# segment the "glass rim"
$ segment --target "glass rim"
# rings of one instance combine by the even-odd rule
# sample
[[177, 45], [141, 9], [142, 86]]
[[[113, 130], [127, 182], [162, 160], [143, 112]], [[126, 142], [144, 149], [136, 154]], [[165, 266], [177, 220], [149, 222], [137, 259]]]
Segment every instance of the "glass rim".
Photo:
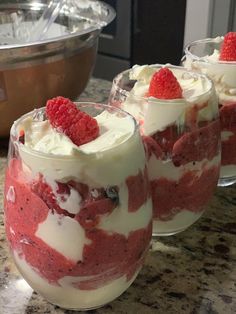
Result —
[[[189, 70], [182, 66], [178, 66], [170, 64], [166, 63], [168, 64], [152, 64], [147, 66], [159, 68], [161, 68], [166, 67], [176, 69], [190, 74], [194, 77], [195, 76], [203, 78], [209, 82], [210, 84], [210, 88], [206, 91], [199, 95], [200, 96], [206, 95], [208, 93], [213, 90], [214, 86], [213, 82], [207, 75]], [[167, 104], [178, 104], [183, 102], [183, 98], [169, 99], [161, 99], [153, 97], [149, 97], [134, 95], [132, 95], [132, 98], [139, 100], [145, 101], [149, 103], [161, 103], [165, 102]], [[130, 91], [126, 90], [119, 86], [119, 83], [122, 78], [125, 74], [127, 74], [132, 71], [132, 68], [123, 71], [119, 73], [119, 74], [115, 76], [112, 82], [112, 88], [111, 92], [112, 92], [114, 87], [121, 95], [128, 96], [130, 95]], [[109, 98], [113, 98], [111, 94]], [[132, 81], [130, 78], [129, 81]]]
[[236, 61], [220, 61], [214, 62], [203, 60], [202, 57], [200, 57], [190, 51], [191, 48], [198, 45], [205, 44], [210, 44], [214, 43], [216, 44], [218, 43], [214, 40], [219, 37], [222, 38], [222, 40], [218, 42], [220, 43], [224, 40], [222, 36], [218, 36], [218, 37], [212, 38], [208, 38], [196, 40], [186, 45], [184, 52], [187, 57], [187, 55], [189, 56], [195, 61], [196, 61], [207, 64], [220, 64], [228, 66], [236, 65]]
[[[62, 155], [42, 152], [31, 148], [32, 147], [27, 147], [22, 143], [20, 142], [19, 137], [17, 133], [17, 128], [20, 122], [24, 121], [28, 117], [41, 111], [45, 111], [45, 107], [36, 108], [31, 111], [26, 113], [14, 121], [13, 125], [11, 126], [10, 133], [9, 141], [22, 147], [26, 147], [24, 148], [31, 154], [39, 156], [43, 158], [50, 158], [54, 159], [55, 158], [59, 160], [72, 160], [76, 159], [79, 155], [72, 155], [74, 156], [66, 155]], [[74, 103], [78, 106], [84, 107], [93, 106], [97, 106], [101, 108], [106, 108], [111, 110], [114, 112], [121, 113], [125, 116], [130, 117], [133, 124], [133, 131], [124, 141], [106, 149], [102, 150], [101, 154], [102, 153], [106, 153], [113, 150], [118, 148], [124, 144], [134, 136], [138, 133], [139, 135], [139, 129], [140, 125], [132, 115], [126, 111], [120, 108], [110, 105], [102, 103], [98, 103], [89, 101], [75, 101]], [[82, 151], [81, 150], [81, 154], [92, 156], [101, 152], [98, 151], [87, 154]]]

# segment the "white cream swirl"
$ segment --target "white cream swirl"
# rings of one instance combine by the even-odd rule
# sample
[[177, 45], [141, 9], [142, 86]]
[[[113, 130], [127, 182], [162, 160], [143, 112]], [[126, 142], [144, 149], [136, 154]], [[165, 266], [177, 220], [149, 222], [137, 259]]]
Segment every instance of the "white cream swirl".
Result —
[[94, 140], [80, 146], [78, 146], [72, 142], [70, 138], [63, 133], [59, 132], [51, 126], [48, 120], [42, 121], [35, 121], [30, 117], [24, 120], [24, 124], [19, 127], [25, 131], [25, 141], [24, 145], [29, 148], [38, 151], [42, 153], [59, 155], [64, 156], [72, 156], [81, 153], [94, 153], [103, 151], [107, 149], [110, 149], [122, 143], [130, 137], [134, 132], [134, 123], [130, 116], [119, 116], [113, 113], [109, 113], [108, 111], [103, 111], [102, 113], [95, 117], [99, 126], [99, 136]]
[[[163, 100], [152, 97], [146, 97], [152, 76], [160, 67], [160, 65], [145, 65], [141, 66], [135, 65], [130, 71], [130, 79], [135, 80], [136, 81], [126, 100], [122, 105], [122, 108], [132, 114], [137, 120], [142, 122], [143, 131], [145, 135], [150, 135], [159, 130], [164, 130], [169, 125], [174, 123], [179, 124], [184, 124], [185, 111], [192, 105], [201, 105], [208, 102], [208, 106], [199, 111], [199, 120], [211, 120], [217, 115], [218, 109], [216, 105], [216, 99], [212, 95], [212, 83], [204, 76], [193, 73], [186, 72], [183, 68], [173, 67], [170, 68], [173, 73], [176, 77], [183, 91], [183, 98], [171, 100]], [[170, 65], [164, 65], [167, 67]]]

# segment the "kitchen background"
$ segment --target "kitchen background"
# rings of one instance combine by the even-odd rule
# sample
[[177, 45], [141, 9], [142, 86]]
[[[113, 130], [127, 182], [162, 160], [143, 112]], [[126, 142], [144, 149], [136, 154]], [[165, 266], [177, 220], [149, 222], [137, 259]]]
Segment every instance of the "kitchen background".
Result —
[[97, 60], [93, 76], [110, 80], [118, 73], [126, 69], [135, 64], [166, 63], [179, 64], [186, 44], [194, 40], [213, 36], [222, 35], [229, 31], [236, 31], [236, 0], [140, 0], [103, 0], [115, 8], [117, 15], [116, 19], [102, 32], [99, 44]]

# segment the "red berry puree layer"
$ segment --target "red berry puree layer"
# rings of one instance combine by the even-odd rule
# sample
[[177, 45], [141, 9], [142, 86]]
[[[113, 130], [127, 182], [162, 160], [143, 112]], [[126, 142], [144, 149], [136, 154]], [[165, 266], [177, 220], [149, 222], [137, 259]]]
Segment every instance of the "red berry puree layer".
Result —
[[[95, 289], [125, 275], [128, 281], [134, 276], [139, 269], [149, 246], [152, 230], [151, 222], [144, 228], [129, 232], [127, 238], [124, 234], [108, 232], [99, 228], [99, 223], [104, 215], [108, 215], [114, 211], [119, 201], [119, 188], [116, 186], [91, 190], [87, 185], [72, 181], [65, 183], [57, 183], [57, 197], [55, 196], [52, 188], [46, 183], [41, 173], [36, 180], [30, 181], [22, 167], [21, 161], [12, 159], [7, 170], [5, 189], [6, 197], [5, 204], [6, 232], [11, 248], [15, 252], [30, 265], [35, 272], [50, 283], [56, 285], [60, 285], [59, 280], [66, 276], [79, 277], [78, 281], [73, 281], [73, 286], [82, 290], [88, 290]], [[82, 227], [89, 242], [83, 246], [82, 260], [72, 260], [62, 254], [43, 241], [37, 234], [38, 228], [47, 218], [49, 214], [60, 215], [61, 222], [66, 217], [73, 220]], [[136, 212], [148, 199], [148, 190], [143, 183], [147, 182], [146, 174], [141, 172], [136, 176], [128, 177], [126, 181], [128, 192], [128, 204], [130, 213]], [[77, 191], [81, 199], [80, 208], [75, 215], [61, 208], [57, 201], [58, 195], [62, 197], [70, 193], [71, 188]], [[86, 278], [81, 281], [81, 277]]]
[[[236, 104], [235, 102], [233, 103], [226, 103], [222, 106], [220, 106], [220, 118], [221, 122], [222, 142], [222, 158], [221, 163], [223, 166], [230, 165], [235, 165], [236, 167]], [[226, 139], [223, 135], [225, 131], [226, 132], [228, 133], [226, 137]]]
[[[220, 128], [218, 120], [211, 122], [204, 122], [196, 128], [192, 125], [191, 128], [181, 135], [175, 125], [170, 126], [163, 131], [156, 133], [150, 137], [143, 137], [147, 147], [147, 153], [149, 160], [149, 173], [152, 174], [152, 171], [150, 159], [153, 155], [159, 162], [158, 167], [163, 167], [164, 174], [163, 175], [157, 173], [157, 177], [151, 180], [151, 189], [154, 213], [154, 219], [164, 221], [171, 220], [178, 213], [182, 211], [187, 211], [195, 213], [199, 213], [203, 211], [206, 204], [212, 195], [217, 184], [219, 173], [219, 166], [220, 160], [216, 158], [219, 156], [219, 136]], [[172, 174], [178, 171], [177, 178]], [[171, 162], [171, 170], [167, 167]]]

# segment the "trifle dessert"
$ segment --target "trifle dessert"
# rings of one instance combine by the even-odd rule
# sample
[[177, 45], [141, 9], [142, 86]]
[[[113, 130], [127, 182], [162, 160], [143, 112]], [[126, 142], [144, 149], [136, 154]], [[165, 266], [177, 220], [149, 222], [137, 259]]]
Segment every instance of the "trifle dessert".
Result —
[[148, 65], [140, 66], [136, 65], [131, 69], [118, 75], [114, 80], [109, 103], [125, 110], [132, 114], [140, 122], [142, 138], [146, 144], [148, 163], [148, 174], [150, 181], [154, 216], [153, 227], [153, 235], [163, 236], [177, 233], [184, 230], [198, 220], [206, 208], [208, 202], [212, 196], [218, 180], [220, 163], [220, 131], [217, 102], [212, 82], [206, 76], [190, 72], [181, 67], [177, 67], [169, 65]]
[[152, 233], [152, 208], [147, 175], [145, 152], [137, 124], [133, 117], [121, 110], [100, 104], [86, 103], [74, 103], [62, 97], [58, 97], [48, 101], [45, 108], [38, 109], [25, 115], [15, 122], [11, 129], [9, 157], [5, 183], [5, 222], [6, 234], [15, 263], [23, 276], [32, 287], [50, 302], [64, 308], [81, 310], [99, 307], [115, 299], [129, 287], [139, 272], [149, 247]]
[[225, 186], [233, 184], [236, 180], [236, 32], [229, 32], [224, 36], [200, 40], [194, 42], [187, 46], [185, 50], [184, 65], [187, 69], [196, 71], [207, 75], [213, 80], [219, 100], [219, 108], [221, 125], [222, 157], [220, 175], [219, 186]]

